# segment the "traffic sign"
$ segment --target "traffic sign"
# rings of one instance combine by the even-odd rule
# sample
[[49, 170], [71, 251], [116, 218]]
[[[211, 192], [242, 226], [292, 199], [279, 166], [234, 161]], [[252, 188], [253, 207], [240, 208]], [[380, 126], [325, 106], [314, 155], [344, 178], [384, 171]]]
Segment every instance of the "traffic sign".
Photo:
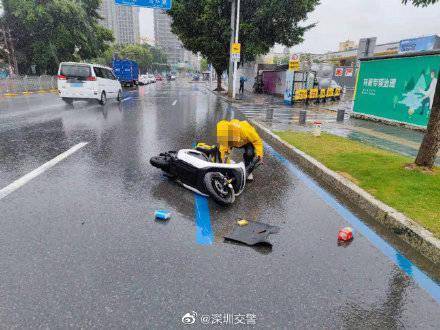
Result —
[[241, 44], [239, 43], [233, 43], [232, 46], [231, 50], [231, 54], [240, 54], [241, 52]]
[[289, 63], [289, 70], [298, 71], [300, 68], [300, 64], [299, 60], [290, 60]]
[[235, 62], [240, 62], [240, 55], [239, 53], [237, 54], [231, 54], [232, 60]]
[[159, 9], [163, 9], [167, 10], [171, 9], [172, 4], [172, 0], [115, 0], [115, 4], [120, 5], [142, 7]]

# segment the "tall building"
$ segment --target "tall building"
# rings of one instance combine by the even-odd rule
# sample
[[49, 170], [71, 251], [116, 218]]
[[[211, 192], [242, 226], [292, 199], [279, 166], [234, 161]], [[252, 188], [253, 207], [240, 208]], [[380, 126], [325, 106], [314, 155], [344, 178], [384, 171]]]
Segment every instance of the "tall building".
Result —
[[185, 55], [184, 48], [181, 42], [176, 35], [171, 32], [171, 18], [164, 11], [156, 10], [154, 12], [154, 25], [155, 45], [163, 49], [163, 50], [167, 55], [168, 64], [175, 66], [180, 63], [183, 63], [185, 59]]
[[99, 13], [103, 18], [101, 24], [111, 30], [112, 29], [116, 44], [136, 44], [140, 42], [139, 17], [139, 7], [116, 5], [114, 0], [103, 0]]

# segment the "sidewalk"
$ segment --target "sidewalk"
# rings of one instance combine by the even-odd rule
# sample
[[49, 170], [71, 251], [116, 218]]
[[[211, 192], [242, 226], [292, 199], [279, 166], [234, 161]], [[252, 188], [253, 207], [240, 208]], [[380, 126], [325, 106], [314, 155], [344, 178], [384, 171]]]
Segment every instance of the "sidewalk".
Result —
[[[313, 122], [318, 121], [322, 123], [322, 130], [335, 135], [362, 142], [384, 149], [415, 158], [424, 135], [424, 133], [401, 127], [388, 125], [382, 123], [359, 119], [354, 118], [350, 118], [353, 104], [351, 91], [342, 97], [340, 101], [327, 101], [326, 103], [305, 105], [304, 103], [300, 103], [290, 106], [284, 104], [282, 98], [270, 95], [262, 94], [255, 94], [245, 90], [245, 93], [237, 95], [237, 100], [232, 103], [248, 118], [258, 121], [268, 128], [276, 131], [280, 130], [309, 131], [313, 130]], [[307, 110], [307, 125], [299, 125], [299, 114], [301, 110]], [[337, 109], [345, 109], [345, 118], [343, 122], [336, 122]], [[436, 164], [440, 166], [440, 154], [436, 160]]]

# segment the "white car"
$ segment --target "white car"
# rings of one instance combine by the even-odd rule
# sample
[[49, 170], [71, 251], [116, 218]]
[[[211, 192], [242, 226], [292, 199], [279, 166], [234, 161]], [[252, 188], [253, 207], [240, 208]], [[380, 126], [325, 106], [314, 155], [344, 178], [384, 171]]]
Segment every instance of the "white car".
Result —
[[122, 101], [122, 86], [110, 68], [105, 66], [94, 64], [71, 62], [62, 62], [59, 67], [58, 76], [58, 91], [60, 96], [66, 103], [71, 104], [75, 100], [85, 100], [96, 99], [102, 106], [106, 103], [108, 99], [114, 98], [118, 101]]
[[145, 75], [140, 75], [139, 78], [139, 84], [144, 85], [146, 85], [150, 83], [150, 79], [149, 79], [148, 75], [144, 74]]
[[143, 85], [146, 85], [151, 83], [155, 83], [156, 81], [156, 79], [154, 75], [150, 74], [144, 74], [139, 77], [139, 83]]

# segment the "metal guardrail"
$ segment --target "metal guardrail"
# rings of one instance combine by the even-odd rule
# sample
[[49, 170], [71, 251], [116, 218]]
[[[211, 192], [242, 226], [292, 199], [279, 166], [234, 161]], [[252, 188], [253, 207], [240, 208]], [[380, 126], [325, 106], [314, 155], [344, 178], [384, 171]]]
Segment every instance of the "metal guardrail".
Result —
[[25, 76], [11, 77], [0, 79], [0, 94], [12, 94], [19, 93], [34, 92], [42, 90], [49, 90], [57, 88], [57, 80], [55, 76]]

